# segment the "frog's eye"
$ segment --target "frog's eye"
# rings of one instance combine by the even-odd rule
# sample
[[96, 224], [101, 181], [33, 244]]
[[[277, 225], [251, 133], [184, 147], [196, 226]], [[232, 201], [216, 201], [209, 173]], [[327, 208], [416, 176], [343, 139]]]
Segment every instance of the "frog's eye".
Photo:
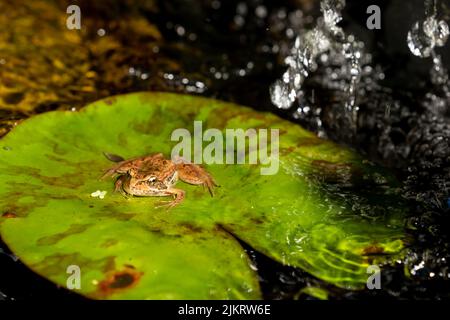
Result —
[[152, 182], [156, 181], [156, 177], [150, 177], [149, 180], [149, 182]]

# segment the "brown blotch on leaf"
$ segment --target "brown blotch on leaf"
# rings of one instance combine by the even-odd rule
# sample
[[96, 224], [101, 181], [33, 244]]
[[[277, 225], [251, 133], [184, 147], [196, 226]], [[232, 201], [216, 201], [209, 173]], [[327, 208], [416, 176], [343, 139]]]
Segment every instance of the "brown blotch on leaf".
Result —
[[44, 246], [53, 245], [66, 238], [73, 235], [82, 233], [92, 226], [92, 224], [72, 224], [68, 229], [63, 232], [48, 236], [43, 237], [38, 239], [37, 241], [37, 245], [40, 246]]
[[185, 234], [201, 233], [203, 230], [203, 228], [194, 225], [190, 223], [184, 222], [182, 223], [180, 223], [180, 225], [183, 229], [185, 232]]
[[17, 215], [15, 213], [11, 212], [6, 212], [2, 214], [2, 217], [5, 218], [17, 218]]
[[335, 163], [324, 160], [313, 160], [312, 163], [312, 165], [318, 168], [327, 170], [333, 172], [340, 170], [349, 170], [352, 168], [351, 164], [343, 163]]
[[100, 282], [98, 286], [101, 295], [109, 295], [114, 293], [118, 291], [125, 290], [134, 287], [139, 281], [143, 273], [138, 271], [133, 267], [126, 265], [124, 269], [119, 271], [116, 270], [108, 273], [106, 279]]
[[118, 243], [118, 240], [116, 239], [109, 239], [107, 240], [103, 243], [102, 243], [101, 247], [106, 248], [110, 247]]
[[280, 150], [280, 154], [284, 156], [285, 155], [287, 155], [291, 153], [296, 150], [294, 146], [293, 148], [292, 146], [288, 148], [281, 148]]
[[260, 225], [258, 224], [263, 224], [264, 222], [264, 220], [260, 218], [251, 218], [250, 221], [255, 224]]
[[363, 249], [363, 255], [379, 255], [384, 254], [384, 248], [375, 244], [373, 245], [368, 246]]
[[316, 137], [301, 137], [303, 138], [299, 138], [297, 143], [297, 147], [307, 147], [316, 146], [321, 144], [324, 143], [324, 140], [322, 140]]
[[117, 98], [108, 98], [103, 101], [108, 105], [111, 105], [115, 103], [116, 99]]

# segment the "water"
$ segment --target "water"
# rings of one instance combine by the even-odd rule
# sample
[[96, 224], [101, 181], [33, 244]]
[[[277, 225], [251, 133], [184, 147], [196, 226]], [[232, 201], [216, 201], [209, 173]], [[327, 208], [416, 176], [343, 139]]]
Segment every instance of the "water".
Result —
[[[448, 36], [447, 22], [438, 19], [436, 2], [427, 2], [427, 13], [424, 21], [415, 23], [407, 38], [407, 43], [412, 53], [423, 58], [432, 57], [432, 66], [428, 84], [420, 89], [424, 93], [416, 95], [398, 90], [394, 91], [381, 84], [385, 78], [383, 67], [372, 63], [372, 56], [364, 51], [364, 45], [351, 36], [345, 36], [337, 24], [342, 20], [340, 14], [344, 2], [322, 1], [322, 16], [313, 28], [300, 29], [299, 34], [285, 61], [288, 68], [280, 80], [276, 81], [271, 89], [272, 102], [280, 109], [287, 110], [289, 115], [323, 136], [327, 135], [341, 142], [345, 142], [376, 157], [386, 165], [396, 168], [399, 176], [403, 181], [404, 197], [417, 204], [407, 225], [414, 240], [407, 258], [384, 272], [383, 283], [387, 284], [388, 289], [382, 293], [370, 293], [369, 296], [424, 298], [447, 296], [446, 282], [449, 278], [449, 216], [450, 144], [448, 72], [441, 56], [435, 49], [445, 46]], [[316, 97], [328, 94], [333, 98], [317, 101]], [[410, 279], [405, 278], [404, 270], [411, 275]], [[289, 275], [293, 282], [296, 276]], [[341, 293], [336, 296], [347, 296]]]
[[326, 136], [320, 119], [321, 109], [311, 101], [307, 101], [306, 97], [307, 93], [303, 87], [305, 81], [311, 73], [316, 72], [319, 67], [328, 70], [333, 66], [332, 72], [328, 72], [327, 76], [335, 80], [341, 80], [338, 90], [346, 92], [347, 98], [341, 111], [344, 125], [350, 129], [349, 136], [353, 134], [357, 127], [358, 116], [357, 93], [361, 78], [362, 70], [362, 64], [370, 64], [370, 56], [364, 53], [364, 46], [362, 42], [358, 42], [353, 35], [346, 35], [343, 29], [337, 25], [342, 21], [342, 11], [346, 4], [344, 0], [322, 0], [320, 6], [322, 16], [312, 30], [300, 30], [290, 54], [285, 58], [285, 63], [288, 67], [287, 71], [283, 74], [282, 79], [276, 81], [271, 88], [271, 98], [274, 105], [281, 109], [291, 109], [296, 102], [294, 113], [295, 117], [300, 118], [313, 111], [316, 123], [315, 128], [319, 131], [321, 136]]
[[417, 21], [409, 32], [407, 38], [408, 47], [413, 54], [421, 58], [432, 58], [433, 65], [430, 72], [432, 83], [441, 88], [443, 92], [443, 98], [450, 102], [450, 87], [448, 71], [443, 65], [441, 56], [435, 52], [435, 47], [444, 47], [449, 37], [450, 31], [447, 22], [438, 18], [437, 4], [437, 0], [425, 0], [425, 17], [423, 21]]

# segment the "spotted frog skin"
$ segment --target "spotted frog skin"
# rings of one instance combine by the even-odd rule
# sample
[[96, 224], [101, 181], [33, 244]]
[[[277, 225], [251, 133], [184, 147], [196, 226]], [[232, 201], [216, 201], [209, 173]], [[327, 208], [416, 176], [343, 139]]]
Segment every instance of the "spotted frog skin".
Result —
[[166, 159], [161, 153], [125, 160], [118, 156], [104, 153], [108, 159], [117, 163], [115, 166], [107, 170], [103, 177], [117, 177], [115, 184], [115, 191], [121, 192], [125, 196], [129, 195], [142, 197], [163, 196], [173, 196], [175, 200], [164, 202], [161, 206], [173, 207], [182, 202], [185, 197], [185, 191], [172, 187], [180, 180], [193, 185], [201, 185], [208, 188], [209, 192], [213, 197], [213, 189], [217, 185], [211, 176], [206, 170], [199, 166], [188, 162], [180, 158], [174, 160], [174, 161]]

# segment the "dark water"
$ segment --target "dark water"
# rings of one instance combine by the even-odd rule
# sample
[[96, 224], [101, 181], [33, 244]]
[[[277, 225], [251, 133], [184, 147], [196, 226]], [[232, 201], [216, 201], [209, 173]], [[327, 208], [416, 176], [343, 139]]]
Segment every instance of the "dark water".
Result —
[[[185, 92], [231, 101], [270, 111], [315, 130], [311, 119], [294, 119], [290, 113], [278, 111], [270, 102], [269, 87], [284, 71], [283, 58], [294, 39], [295, 31], [302, 27], [312, 25], [319, 15], [317, 1], [301, 0], [266, 1], [260, 0], [237, 1], [185, 0], [157, 1], [86, 1], [70, 1], [80, 6], [88, 28], [81, 37], [80, 52], [76, 51], [72, 58], [89, 59], [89, 68], [96, 75], [82, 87], [92, 86], [93, 90], [74, 88], [67, 93], [67, 87], [54, 89], [61, 93], [56, 98], [39, 100], [31, 111], [0, 107], [0, 122], [5, 133], [19, 120], [47, 110], [81, 107], [88, 102], [113, 94], [146, 90]], [[394, 266], [384, 267], [382, 274], [382, 290], [355, 292], [334, 288], [297, 269], [282, 266], [246, 248], [259, 269], [264, 297], [270, 299], [293, 299], [304, 287], [313, 286], [328, 289], [331, 299], [411, 299], [449, 299], [450, 225], [449, 195], [450, 161], [450, 128], [448, 112], [432, 113], [439, 106], [425, 97], [427, 93], [436, 91], [429, 81], [430, 62], [411, 56], [406, 44], [406, 34], [413, 22], [422, 17], [423, 1], [388, 0], [384, 1], [348, 0], [342, 25], [346, 32], [351, 32], [364, 42], [386, 76], [376, 88], [359, 99], [360, 110], [358, 132], [350, 134], [336, 123], [336, 106], [342, 103], [342, 93], [331, 90], [331, 84], [320, 78], [320, 72], [306, 83], [306, 87], [315, 90], [317, 103], [324, 109], [322, 119], [328, 136], [340, 143], [349, 145], [373, 160], [393, 169], [402, 182], [405, 197], [415, 205], [406, 226], [413, 240], [408, 257]], [[0, 299], [83, 299], [36, 276], [24, 266], [7, 255], [0, 253]], [[376, 3], [382, 8], [383, 29], [371, 32], [365, 27], [367, 6]], [[446, 66], [450, 68], [450, 50], [448, 45], [440, 50]], [[68, 1], [54, 1], [54, 8], [64, 14]], [[20, 105], [21, 95], [9, 95], [9, 105]], [[128, 30], [123, 26], [148, 20], [152, 25], [138, 25]], [[98, 29], [105, 29], [106, 39], [113, 39], [115, 44], [98, 35]], [[442, 9], [442, 14], [450, 19], [450, 10]], [[24, 9], [23, 14], [36, 14], [33, 10]], [[75, 75], [72, 83], [80, 83]], [[308, 295], [300, 295], [300, 299], [307, 299]], [[9, 15], [4, 9], [1, 15]]]

